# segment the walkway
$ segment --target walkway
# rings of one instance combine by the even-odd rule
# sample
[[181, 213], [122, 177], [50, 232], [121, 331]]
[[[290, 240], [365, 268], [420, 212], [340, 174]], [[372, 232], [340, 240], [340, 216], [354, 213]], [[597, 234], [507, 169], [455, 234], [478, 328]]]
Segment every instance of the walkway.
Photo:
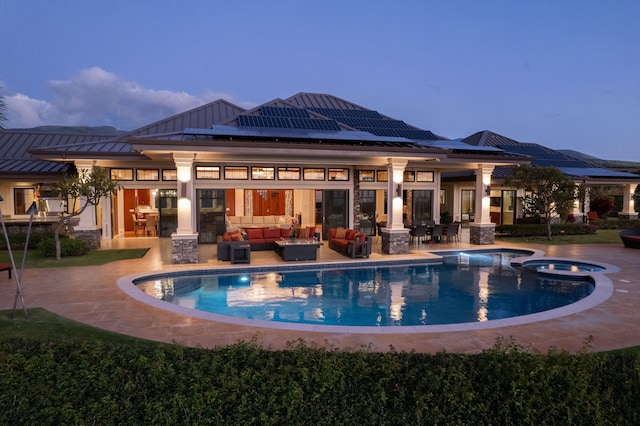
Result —
[[[41, 307], [68, 318], [108, 330], [154, 340], [208, 348], [253, 340], [264, 346], [276, 349], [285, 348], [288, 342], [303, 339], [306, 343], [332, 348], [352, 348], [368, 347], [374, 350], [387, 350], [392, 347], [399, 351], [436, 352], [440, 351], [472, 353], [491, 347], [498, 338], [513, 338], [516, 342], [545, 351], [552, 346], [574, 352], [582, 348], [586, 339], [592, 335], [591, 351], [599, 351], [640, 345], [640, 292], [637, 266], [640, 252], [624, 248], [622, 244], [550, 246], [545, 255], [603, 262], [619, 266], [620, 272], [606, 275], [614, 285], [613, 295], [605, 302], [589, 310], [554, 319], [528, 324], [472, 331], [416, 333], [410, 334], [361, 334], [310, 332], [270, 329], [215, 322], [165, 311], [132, 299], [120, 290], [116, 283], [118, 278], [130, 274], [155, 271], [189, 269], [191, 265], [170, 265], [170, 239], [146, 238], [128, 238], [109, 241], [104, 248], [122, 248], [151, 247], [144, 259], [127, 260], [94, 267], [31, 269], [25, 270], [23, 281], [24, 297], [28, 308]], [[11, 309], [14, 300], [15, 281], [9, 281], [4, 272], [0, 277], [0, 309]], [[222, 267], [229, 263], [215, 260], [215, 246], [201, 246], [199, 266]], [[278, 264], [280, 259], [272, 252], [252, 252], [252, 264]], [[320, 251], [318, 262], [344, 261], [348, 259], [328, 249], [326, 244]], [[403, 257], [428, 256], [427, 246], [411, 246], [412, 253]], [[496, 248], [493, 246], [471, 246], [462, 242], [446, 245], [442, 248]], [[373, 259], [390, 258], [379, 253], [378, 247]], [[547, 247], [527, 246], [541, 250]]]

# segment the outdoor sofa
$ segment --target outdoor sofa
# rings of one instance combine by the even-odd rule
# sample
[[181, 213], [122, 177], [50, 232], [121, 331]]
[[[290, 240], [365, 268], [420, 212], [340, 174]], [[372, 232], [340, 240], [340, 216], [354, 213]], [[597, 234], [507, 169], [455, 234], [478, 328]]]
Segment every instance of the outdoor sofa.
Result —
[[632, 248], [640, 249], [640, 228], [634, 228], [630, 229], [624, 229], [619, 232], [620, 237], [625, 247]]

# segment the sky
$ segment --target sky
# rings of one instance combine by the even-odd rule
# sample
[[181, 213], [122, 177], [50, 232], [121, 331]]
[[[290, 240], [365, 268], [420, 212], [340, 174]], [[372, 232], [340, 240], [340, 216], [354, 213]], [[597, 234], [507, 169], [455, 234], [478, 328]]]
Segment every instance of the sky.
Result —
[[572, 149], [604, 159], [640, 161], [640, 2], [636, 0], [267, 0], [222, 1], [216, 0], [100, 0], [0, 0], [0, 93], [7, 105], [5, 129], [46, 125], [112, 126], [127, 131], [220, 98], [246, 108], [302, 92], [327, 93], [448, 138], [462, 138], [486, 129], [521, 142], [534, 142], [556, 149]]

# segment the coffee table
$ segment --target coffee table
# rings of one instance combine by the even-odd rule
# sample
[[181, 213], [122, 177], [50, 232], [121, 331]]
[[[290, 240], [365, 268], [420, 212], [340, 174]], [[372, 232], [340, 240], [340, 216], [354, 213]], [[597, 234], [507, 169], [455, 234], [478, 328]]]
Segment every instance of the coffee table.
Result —
[[284, 261], [316, 260], [317, 260], [317, 250], [323, 244], [317, 240], [311, 239], [296, 239], [292, 240], [286, 239], [275, 241], [276, 247], [276, 251]]

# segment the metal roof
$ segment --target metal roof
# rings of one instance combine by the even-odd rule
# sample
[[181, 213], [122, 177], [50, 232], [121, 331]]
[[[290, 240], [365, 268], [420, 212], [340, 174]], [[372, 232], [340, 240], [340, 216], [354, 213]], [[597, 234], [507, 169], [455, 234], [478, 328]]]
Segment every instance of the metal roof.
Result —
[[241, 113], [245, 112], [245, 109], [235, 105], [225, 100], [220, 99], [215, 101], [142, 127], [125, 134], [122, 139], [131, 137], [180, 132], [187, 128], [209, 128], [215, 124], [224, 124], [235, 118]]
[[398, 137], [389, 137], [377, 136], [367, 132], [361, 131], [325, 130], [293, 128], [253, 127], [240, 127], [219, 125], [215, 125], [210, 129], [184, 129], [184, 136], [195, 135], [201, 135], [221, 137], [228, 136], [232, 136], [250, 138], [273, 138], [292, 139], [303, 140], [301, 139], [343, 141], [391, 143], [398, 143], [413, 144], [415, 142], [406, 138]]
[[[476, 146], [495, 147], [516, 155], [527, 156], [531, 158], [531, 165], [543, 167], [557, 167], [564, 175], [576, 178], [598, 178], [627, 179], [631, 178], [638, 179], [639, 176], [631, 173], [615, 171], [600, 167], [590, 162], [579, 159], [565, 154], [559, 151], [534, 143], [523, 143], [486, 130], [474, 134], [462, 140], [464, 142]], [[508, 172], [508, 168], [493, 173], [495, 177], [505, 177]]]
[[559, 167], [562, 173], [568, 176], [579, 177], [606, 178], [634, 178], [640, 180], [640, 176], [635, 174], [626, 172], [614, 171], [607, 169], [595, 167]]
[[36, 147], [42, 147], [46, 149], [52, 149], [64, 152], [66, 146], [91, 141], [107, 140], [108, 136], [87, 134], [68, 134], [35, 132], [27, 130], [12, 130], [8, 129], [0, 132], [0, 174], [10, 174], [15, 176], [22, 174], [59, 174], [65, 170], [66, 165], [59, 162], [40, 160], [31, 156], [30, 150]]

